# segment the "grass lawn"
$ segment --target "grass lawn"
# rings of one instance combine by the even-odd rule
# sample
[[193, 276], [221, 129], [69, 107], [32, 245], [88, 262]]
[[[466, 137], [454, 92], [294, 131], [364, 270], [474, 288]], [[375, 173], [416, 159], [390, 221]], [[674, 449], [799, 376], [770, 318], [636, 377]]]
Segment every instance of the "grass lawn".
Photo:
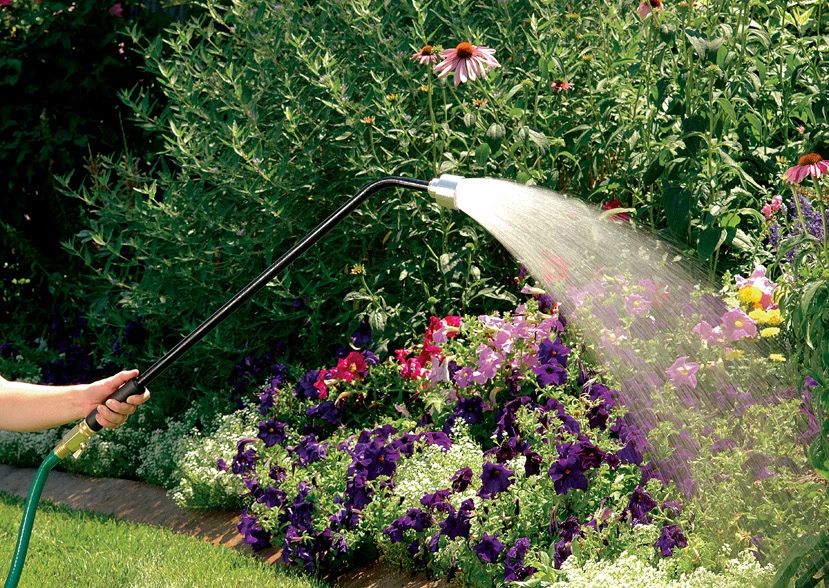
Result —
[[[214, 546], [195, 538], [179, 535], [164, 529], [133, 524], [94, 514], [42, 503], [37, 514], [26, 563], [20, 586], [42, 588], [74, 586], [99, 587], [200, 587], [271, 586], [283, 588], [322, 588], [325, 584], [297, 576], [278, 566], [271, 566], [231, 550]], [[22, 500], [0, 493], [0, 568], [4, 580], [11, 560], [22, 511]]]

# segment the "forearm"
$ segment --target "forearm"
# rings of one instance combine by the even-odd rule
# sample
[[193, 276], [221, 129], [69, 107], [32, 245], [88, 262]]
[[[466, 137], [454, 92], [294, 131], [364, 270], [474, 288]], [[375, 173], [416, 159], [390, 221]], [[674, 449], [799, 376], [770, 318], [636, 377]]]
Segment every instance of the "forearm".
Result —
[[47, 386], [7, 381], [0, 378], [0, 429], [14, 431], [32, 431], [46, 429], [77, 420], [81, 418], [95, 406], [84, 406], [84, 397], [75, 386]]

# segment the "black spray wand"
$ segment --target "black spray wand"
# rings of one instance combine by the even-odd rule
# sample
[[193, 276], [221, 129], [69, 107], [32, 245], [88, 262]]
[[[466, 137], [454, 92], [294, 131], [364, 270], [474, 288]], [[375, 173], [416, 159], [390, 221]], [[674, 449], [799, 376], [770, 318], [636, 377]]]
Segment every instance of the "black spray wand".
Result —
[[[454, 190], [460, 177], [446, 175], [429, 181], [394, 176], [384, 177], [364, 186], [351, 198], [297, 243], [257, 277], [150, 367], [136, 378], [126, 383], [109, 397], [124, 402], [129, 396], [142, 393], [147, 386], [182, 355], [269, 282], [286, 267], [326, 234], [366, 199], [373, 194], [385, 188], [401, 187], [421, 191], [429, 191], [442, 206], [454, 208]], [[4, 588], [16, 588], [22, 572], [38, 502], [49, 471], [63, 459], [70, 455], [78, 456], [92, 437], [103, 428], [96, 420], [97, 411], [93, 410], [87, 417], [70, 430], [44, 460], [34, 477], [25, 505], [12, 564]]]

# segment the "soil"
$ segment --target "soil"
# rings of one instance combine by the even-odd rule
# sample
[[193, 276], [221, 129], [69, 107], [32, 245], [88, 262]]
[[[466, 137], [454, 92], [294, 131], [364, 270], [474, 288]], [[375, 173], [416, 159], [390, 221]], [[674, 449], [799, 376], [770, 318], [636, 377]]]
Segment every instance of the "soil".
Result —
[[[203, 511], [182, 509], [169, 499], [163, 489], [135, 481], [105, 478], [93, 478], [53, 470], [48, 479], [41, 499], [75, 509], [107, 515], [130, 522], [161, 527], [200, 538], [212, 544], [240, 550], [250, 554], [254, 553], [244, 542], [236, 527], [239, 514], [235, 511]], [[422, 575], [410, 575], [380, 560], [364, 567], [348, 571], [331, 583], [340, 588], [445, 588], [445, 581], [431, 580]], [[25, 498], [36, 470], [30, 468], [21, 468], [0, 464], [0, 492]], [[256, 556], [269, 563], [278, 563], [280, 554], [278, 550], [271, 548], [255, 553]]]

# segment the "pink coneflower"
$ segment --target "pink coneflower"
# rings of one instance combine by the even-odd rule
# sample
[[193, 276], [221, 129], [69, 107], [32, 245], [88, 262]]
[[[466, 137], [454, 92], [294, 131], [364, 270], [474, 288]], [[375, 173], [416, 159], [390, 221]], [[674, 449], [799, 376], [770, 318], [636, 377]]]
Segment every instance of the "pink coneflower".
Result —
[[439, 56], [444, 60], [436, 66], [433, 71], [441, 78], [447, 77], [450, 73], [454, 71], [454, 85], [457, 86], [468, 81], [473, 81], [480, 77], [485, 77], [487, 69], [501, 67], [494, 57], [495, 49], [474, 45], [468, 42], [462, 42], [455, 48], [442, 51]]
[[641, 19], [645, 20], [644, 19], [650, 15], [654, 11], [660, 11], [663, 9], [663, 5], [662, 0], [644, 0], [637, 9], [637, 13]]
[[799, 184], [805, 179], [810, 176], [817, 178], [824, 174], [829, 173], [829, 160], [824, 160], [820, 154], [816, 153], [808, 153], [801, 156], [798, 161], [797, 165], [790, 168], [785, 172], [784, 177], [788, 182]]
[[119, 18], [123, 18], [123, 5], [119, 2], [112, 5], [109, 9], [109, 13], [113, 16]]
[[573, 88], [573, 84], [566, 80], [556, 80], [550, 83], [550, 87], [553, 91], [558, 92], [562, 92], [571, 90]]
[[423, 65], [429, 65], [437, 62], [438, 57], [433, 51], [433, 45], [426, 44], [419, 51], [415, 52], [412, 56], [412, 60], [418, 62]]

